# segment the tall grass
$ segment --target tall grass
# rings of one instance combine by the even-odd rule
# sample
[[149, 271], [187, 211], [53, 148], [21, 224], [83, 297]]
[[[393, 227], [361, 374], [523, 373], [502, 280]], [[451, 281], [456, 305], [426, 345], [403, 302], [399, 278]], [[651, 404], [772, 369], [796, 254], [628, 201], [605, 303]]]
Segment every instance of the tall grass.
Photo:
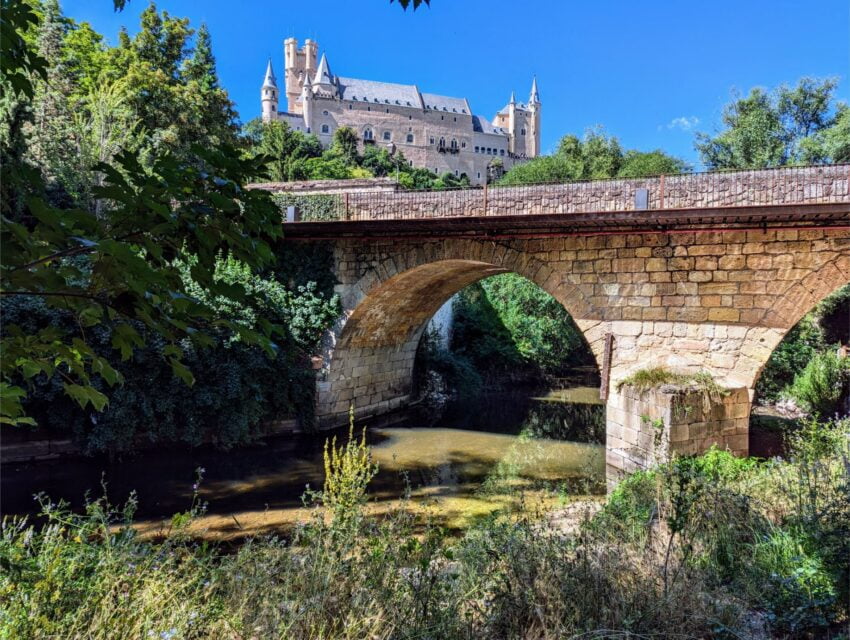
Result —
[[698, 458], [680, 458], [651, 471], [634, 474], [611, 494], [601, 511], [567, 532], [529, 515], [495, 515], [473, 527], [460, 539], [448, 539], [439, 527], [414, 528], [414, 517], [403, 507], [383, 519], [366, 518], [363, 509], [374, 468], [367, 446], [352, 436], [346, 445], [327, 445], [328, 481], [321, 491], [306, 494], [312, 513], [287, 540], [272, 537], [250, 540], [233, 553], [190, 539], [185, 526], [202, 510], [198, 504], [177, 517], [164, 541], [142, 542], [131, 527], [135, 501], [120, 510], [102, 500], [91, 503], [85, 514], [73, 515], [62, 506], [44, 503], [44, 525], [6, 519], [0, 537], [0, 638], [300, 638], [734, 638], [805, 637], [847, 625], [850, 549], [850, 425], [841, 422], [809, 425], [795, 436], [790, 459], [757, 463], [714, 450]]

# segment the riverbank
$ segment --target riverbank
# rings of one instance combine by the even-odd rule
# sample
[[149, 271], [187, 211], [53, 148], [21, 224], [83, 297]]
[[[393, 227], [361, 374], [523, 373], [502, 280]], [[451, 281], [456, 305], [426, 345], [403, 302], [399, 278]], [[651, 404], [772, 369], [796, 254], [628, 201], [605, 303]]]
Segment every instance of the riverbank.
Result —
[[0, 592], [4, 600], [0, 637], [313, 638], [536, 638], [636, 636], [770, 638], [835, 636], [847, 628], [850, 533], [850, 424], [813, 425], [794, 436], [788, 459], [757, 462], [714, 451], [630, 476], [610, 495], [598, 512], [586, 511], [562, 527], [542, 513], [499, 513], [476, 523], [459, 538], [447, 538], [442, 527], [432, 523], [418, 531], [406, 500], [380, 520], [367, 517], [374, 459], [358, 441], [330, 458], [324, 493], [313, 493], [303, 519], [288, 541], [266, 536], [247, 541], [234, 553], [219, 546], [195, 543], [187, 532], [202, 511], [196, 494], [193, 508], [172, 518], [167, 537], [156, 543], [142, 541], [132, 526], [134, 507], [108, 509], [103, 502], [93, 503], [84, 517], [46, 504], [47, 526], [35, 530], [6, 520], [0, 538]]

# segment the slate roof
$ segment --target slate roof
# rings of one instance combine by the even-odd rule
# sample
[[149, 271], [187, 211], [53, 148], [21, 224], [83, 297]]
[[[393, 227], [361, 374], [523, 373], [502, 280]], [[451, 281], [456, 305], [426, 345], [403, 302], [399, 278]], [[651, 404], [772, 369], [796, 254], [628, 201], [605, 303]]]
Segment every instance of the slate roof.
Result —
[[330, 70], [325, 54], [323, 53], [317, 70], [313, 84], [323, 84], [332, 85], [334, 84], [333, 75]]
[[276, 83], [276, 79], [273, 72], [272, 63], [271, 59], [269, 59], [263, 83], [262, 88], [269, 87], [277, 87]]
[[503, 135], [508, 132], [502, 127], [496, 127], [485, 118], [481, 116], [472, 115], [473, 129], [476, 132], [490, 134], [496, 134]]
[[353, 100], [378, 104], [422, 108], [419, 93], [415, 86], [350, 78], [337, 77], [341, 100]]
[[[516, 109], [521, 110], [530, 110], [528, 105], [524, 103], [516, 103], [515, 105]], [[508, 115], [510, 106], [509, 104], [499, 110], [498, 114], [504, 115]]]
[[452, 113], [471, 114], [471, 110], [467, 101], [465, 98], [458, 98], [426, 93], [421, 93], [425, 108]]

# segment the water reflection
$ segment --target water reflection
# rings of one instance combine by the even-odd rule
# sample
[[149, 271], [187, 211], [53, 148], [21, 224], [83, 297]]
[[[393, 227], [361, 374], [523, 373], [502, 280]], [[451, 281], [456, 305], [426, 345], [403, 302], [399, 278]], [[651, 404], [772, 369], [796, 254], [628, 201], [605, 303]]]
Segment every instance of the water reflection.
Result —
[[[574, 493], [600, 493], [604, 491], [604, 410], [597, 400], [592, 403], [593, 389], [539, 394], [490, 394], [473, 401], [456, 401], [437, 414], [423, 410], [412, 411], [395, 426], [369, 428], [367, 437], [381, 471], [371, 485], [369, 511], [377, 515], [398, 507], [400, 497], [409, 490], [409, 507], [423, 518], [433, 519], [452, 529], [460, 529], [493, 510], [551, 505]], [[189, 506], [194, 468], [207, 469], [200, 496], [209, 503], [209, 513], [195, 526], [198, 534], [217, 539], [284, 531], [307, 515], [300, 498], [306, 485], [321, 487], [323, 434], [320, 438], [280, 438], [266, 444], [228, 452], [210, 450], [145, 452], [115, 465], [102, 460], [71, 460], [25, 465], [4, 465], [2, 472], [2, 505], [4, 514], [33, 512], [32, 494], [44, 490], [54, 499], [63, 498], [79, 508], [86, 494], [101, 495], [101, 473], [107, 484], [111, 500], [121, 502], [132, 489], [138, 491], [140, 528], [154, 534], [171, 514]]]

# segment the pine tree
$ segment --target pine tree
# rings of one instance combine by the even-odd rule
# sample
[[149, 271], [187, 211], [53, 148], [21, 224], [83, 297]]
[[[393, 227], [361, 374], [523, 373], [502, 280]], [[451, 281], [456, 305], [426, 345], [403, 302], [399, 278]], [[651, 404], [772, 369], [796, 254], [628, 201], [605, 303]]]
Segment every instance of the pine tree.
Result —
[[213, 91], [219, 89], [216, 68], [216, 62], [212, 50], [211, 37], [207, 26], [204, 22], [198, 30], [195, 40], [195, 45], [192, 57], [185, 64], [183, 75], [186, 82], [196, 82], [203, 92]]

